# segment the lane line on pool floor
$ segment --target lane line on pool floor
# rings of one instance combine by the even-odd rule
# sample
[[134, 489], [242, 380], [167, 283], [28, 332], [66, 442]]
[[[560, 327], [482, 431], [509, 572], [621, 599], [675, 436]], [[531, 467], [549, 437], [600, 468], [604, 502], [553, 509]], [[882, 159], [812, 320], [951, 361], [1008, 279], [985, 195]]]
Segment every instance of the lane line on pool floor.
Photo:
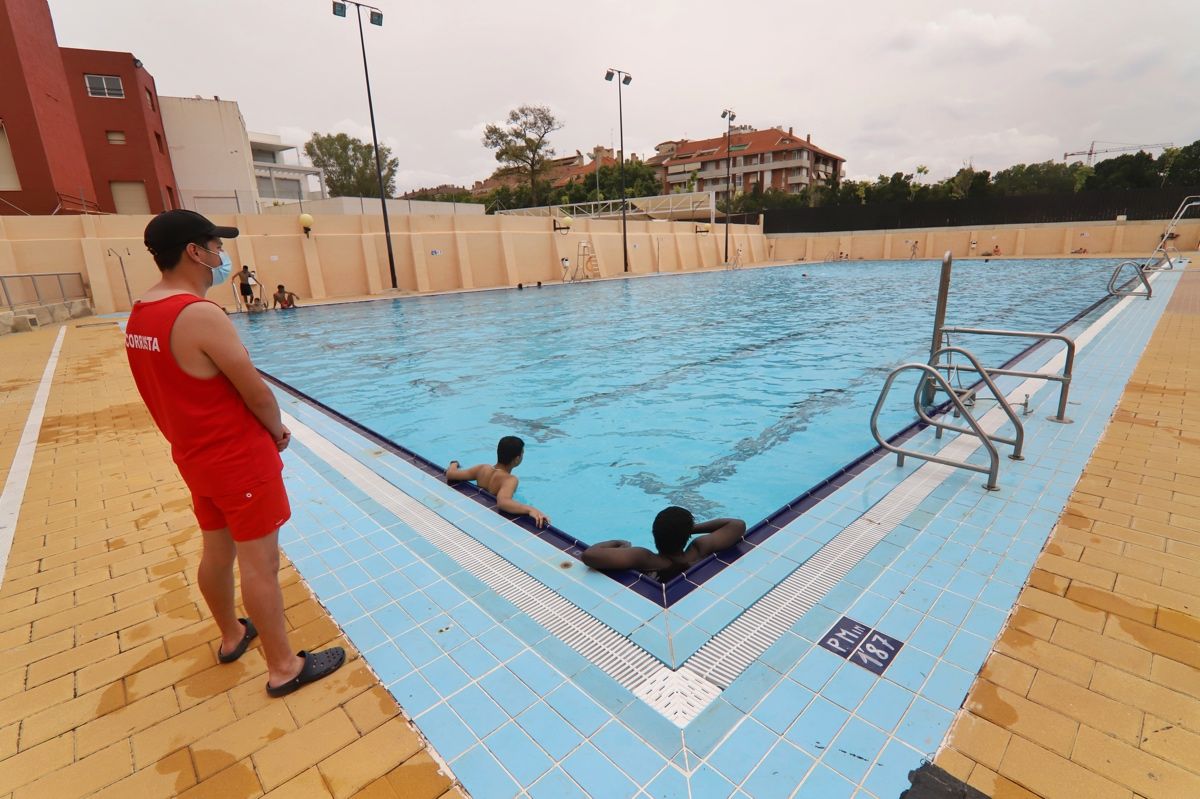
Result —
[[[721, 694], [737, 677], [831, 589], [955, 470], [933, 462], [922, 464], [889, 493], [712, 638], [678, 668], [674, 670], [600, 620], [571, 603], [411, 497], [294, 416], [284, 414], [298, 440], [486, 584], [680, 728], [684, 728]], [[1135, 300], [1127, 296], [1093, 323], [1077, 339], [1077, 352], [1084, 348]], [[980, 447], [974, 438], [957, 436], [939, 450], [943, 454], [963, 460]], [[1029, 377], [1006, 396], [1013, 400], [1046, 386], [1046, 380]], [[979, 420], [986, 432], [994, 432], [1007, 420], [1002, 411], [995, 407]], [[1058, 353], [1042, 364], [1041, 371], [1054, 371], [1061, 367], [1066, 353]]]
[[13, 542], [19, 514], [33, 463], [37, 442], [67, 327], [61, 327], [48, 359], [35, 395], [0, 498], [0, 586], [2, 586], [8, 558]]

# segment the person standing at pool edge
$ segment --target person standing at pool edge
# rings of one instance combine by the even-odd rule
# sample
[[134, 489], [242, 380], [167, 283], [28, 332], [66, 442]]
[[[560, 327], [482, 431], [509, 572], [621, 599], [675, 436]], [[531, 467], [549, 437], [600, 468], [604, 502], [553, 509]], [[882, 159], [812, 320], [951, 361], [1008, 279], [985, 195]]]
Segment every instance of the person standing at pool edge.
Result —
[[[144, 242], [161, 271], [161, 279], [134, 304], [126, 328], [126, 351], [134, 381], [158, 428], [171, 444], [172, 456], [190, 492], [203, 543], [197, 583], [222, 635], [217, 657], [222, 664], [237, 660], [261, 631], [268, 674], [267, 694], [281, 697], [340, 668], [346, 653], [338, 646], [317, 653], [293, 652], [288, 641], [278, 578], [279, 562], [278, 530], [291, 514], [282, 474], [281, 452], [290, 444], [290, 432], [282, 423], [280, 409], [270, 389], [260, 377], [223, 308], [203, 297], [212, 286], [229, 278], [231, 266], [220, 239], [237, 237], [237, 228], [217, 226], [195, 211], [173, 210], [159, 214], [145, 227]], [[242, 599], [251, 619], [238, 619], [235, 614], [233, 565], [236, 559], [241, 575]]]
[[530, 515], [538, 527], [544, 527], [551, 520], [535, 507], [512, 499], [520, 479], [511, 473], [523, 461], [524, 441], [517, 436], [505, 436], [497, 444], [497, 461], [495, 465], [480, 464], [463, 470], [457, 460], [452, 460], [446, 470], [447, 482], [475, 481], [477, 485], [497, 497], [497, 509], [516, 515]]
[[[591, 546], [582, 553], [581, 558], [585, 565], [598, 570], [634, 569], [655, 574], [663, 583], [681, 573], [708, 555], [729, 548], [742, 539], [746, 530], [745, 521], [732, 518], [720, 518], [697, 524], [691, 512], [679, 506], [671, 506], [658, 513], [651, 527], [657, 552], [641, 547], [633, 547], [629, 541], [619, 540], [606, 541]], [[694, 535], [701, 536], [688, 544], [689, 539]]]

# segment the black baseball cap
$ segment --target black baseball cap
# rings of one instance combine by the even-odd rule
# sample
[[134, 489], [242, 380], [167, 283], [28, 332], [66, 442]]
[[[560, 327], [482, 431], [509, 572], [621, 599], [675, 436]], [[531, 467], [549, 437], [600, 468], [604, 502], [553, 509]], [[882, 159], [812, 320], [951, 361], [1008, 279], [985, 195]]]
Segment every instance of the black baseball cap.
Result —
[[240, 231], [235, 227], [218, 226], [202, 215], [194, 211], [181, 209], [175, 209], [160, 213], [151, 220], [144, 231], [144, 244], [151, 253], [169, 248], [214, 238], [236, 238]]

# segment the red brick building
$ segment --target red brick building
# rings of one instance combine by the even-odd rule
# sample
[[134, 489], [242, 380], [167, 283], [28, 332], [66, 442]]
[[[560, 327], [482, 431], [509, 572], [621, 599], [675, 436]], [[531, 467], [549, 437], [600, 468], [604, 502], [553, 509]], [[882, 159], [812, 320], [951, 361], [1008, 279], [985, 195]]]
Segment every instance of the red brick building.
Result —
[[173, 174], [165, 140], [154, 81], [132, 53], [58, 48], [47, 0], [0, 0], [0, 111], [0, 214], [42, 214], [92, 212], [127, 213], [155, 213], [178, 205]]

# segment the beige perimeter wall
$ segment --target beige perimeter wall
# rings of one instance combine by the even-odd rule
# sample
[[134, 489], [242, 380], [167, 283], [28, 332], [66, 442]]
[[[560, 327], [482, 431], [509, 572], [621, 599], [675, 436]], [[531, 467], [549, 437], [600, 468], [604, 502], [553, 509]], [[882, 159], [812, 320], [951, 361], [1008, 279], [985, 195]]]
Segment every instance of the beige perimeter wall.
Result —
[[[397, 286], [403, 292], [425, 292], [510, 286], [562, 280], [561, 257], [576, 262], [581, 241], [593, 247], [602, 278], [623, 274], [619, 221], [577, 219], [568, 233], [554, 233], [550, 219], [509, 216], [395, 216], [390, 220]], [[303, 299], [360, 296], [392, 289], [381, 216], [316, 215], [310, 237], [304, 234], [295, 216], [211, 214], [215, 224], [237, 226], [242, 234], [225, 245], [236, 268], [247, 263], [268, 288], [283, 283]], [[149, 216], [0, 216], [0, 275], [58, 272], [82, 273], [98, 313], [128, 310], [131, 302], [158, 279], [158, 271], [141, 240]], [[694, 223], [630, 221], [628, 227], [630, 273], [639, 274], [683, 271], [716, 267], [722, 264], [723, 230], [719, 224], [711, 234], [698, 234]], [[730, 254], [741, 248], [743, 263], [768, 261], [767, 243], [760, 226], [732, 225]], [[232, 307], [232, 290], [217, 288], [209, 296]]]
[[[562, 280], [562, 257], [577, 261], [581, 241], [593, 246], [603, 278], [623, 274], [619, 221], [576, 219], [569, 233], [553, 233], [550, 219], [510, 216], [443, 216], [396, 216], [390, 221], [398, 289], [409, 293], [500, 287]], [[1147, 257], [1164, 231], [1165, 221], [928, 229], [764, 236], [759, 226], [731, 226], [730, 253], [740, 250], [743, 264], [830, 260], [845, 252], [852, 259], [908, 259], [915, 241], [917, 258], [938, 258], [948, 249], [958, 258], [987, 254], [997, 245], [1003, 257], [1070, 257], [1072, 249], [1086, 248], [1088, 256]], [[305, 300], [381, 294], [391, 288], [381, 216], [318, 215], [307, 238], [294, 216], [254, 215], [212, 215], [216, 224], [237, 226], [243, 234], [225, 245], [236, 267], [247, 263], [268, 288], [282, 283]], [[98, 313], [128, 310], [130, 302], [158, 279], [158, 271], [142, 243], [142, 232], [150, 216], [0, 216], [0, 275], [58, 272], [82, 273]], [[716, 268], [723, 263], [724, 228], [717, 223], [710, 233], [698, 233], [695, 223], [633, 221], [628, 228], [630, 270], [634, 275]], [[1175, 245], [1182, 250], [1200, 249], [1200, 219], [1180, 224]], [[211, 298], [232, 307], [232, 290], [217, 288]]]

